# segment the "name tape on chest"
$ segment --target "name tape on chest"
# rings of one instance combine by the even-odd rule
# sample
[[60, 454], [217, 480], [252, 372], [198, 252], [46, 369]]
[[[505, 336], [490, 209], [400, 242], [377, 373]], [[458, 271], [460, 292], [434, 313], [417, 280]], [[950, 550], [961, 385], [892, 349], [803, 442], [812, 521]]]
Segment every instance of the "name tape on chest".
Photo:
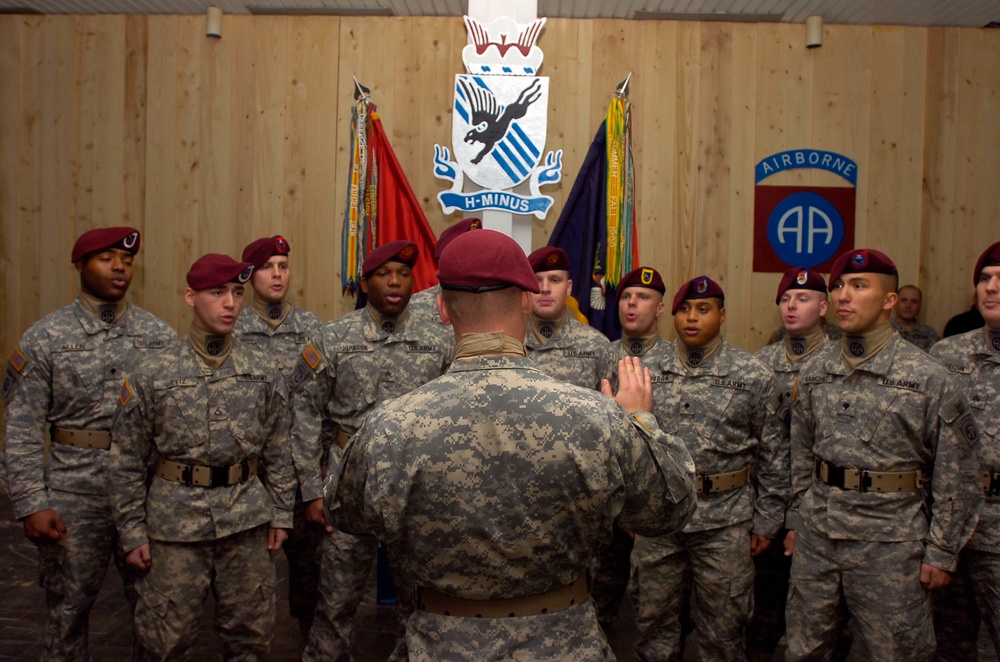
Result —
[[564, 351], [564, 356], [572, 358], [585, 358], [590, 359], [597, 358], [597, 352], [593, 350], [568, 349]]
[[750, 386], [746, 383], [747, 382], [723, 378], [713, 378], [711, 384], [712, 387], [723, 388], [745, 391], [750, 391]]
[[71, 342], [63, 343], [58, 349], [54, 350], [59, 353], [66, 352], [73, 352], [86, 351], [93, 348], [84, 343]]
[[163, 339], [136, 339], [134, 342], [134, 347], [141, 349], [158, 349], [166, 347], [168, 341]]
[[437, 345], [430, 344], [408, 343], [406, 346], [406, 353], [436, 353], [440, 350]]
[[949, 362], [943, 362], [944, 367], [950, 371], [955, 373], [968, 375], [972, 373], [973, 367], [970, 365], [961, 364]]
[[185, 387], [194, 387], [198, 385], [199, 381], [194, 378], [176, 378], [172, 379], [155, 381], [153, 383], [153, 389], [158, 390]]
[[334, 353], [369, 353], [374, 351], [374, 347], [366, 344], [356, 344], [345, 343], [337, 345], [334, 349]]
[[925, 387], [924, 382], [915, 380], [895, 379], [896, 378], [881, 377], [878, 382], [880, 386], [892, 388], [908, 390], [918, 392], [923, 392]]
[[265, 374], [237, 374], [235, 379], [239, 382], [250, 382], [265, 383], [270, 381], [270, 376]]

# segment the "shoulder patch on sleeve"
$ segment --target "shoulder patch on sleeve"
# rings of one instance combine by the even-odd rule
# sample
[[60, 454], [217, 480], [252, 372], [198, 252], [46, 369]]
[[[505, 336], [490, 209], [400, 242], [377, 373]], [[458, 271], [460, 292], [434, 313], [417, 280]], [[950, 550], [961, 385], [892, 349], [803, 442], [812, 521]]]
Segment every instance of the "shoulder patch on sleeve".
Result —
[[124, 381], [120, 391], [120, 402], [123, 407], [127, 406], [130, 401], [134, 398], [134, 393], [130, 385], [128, 378], [127, 377]]
[[24, 367], [28, 364], [28, 360], [18, 346], [16, 344], [10, 353], [9, 358], [10, 365], [19, 373], [23, 372]]
[[315, 370], [316, 368], [323, 359], [322, 355], [317, 352], [311, 341], [302, 352], [302, 356], [311, 369]]
[[20, 377], [20, 376], [10, 364], [5, 369], [2, 384], [2, 396], [5, 406], [9, 405], [10, 401], [10, 397], [14, 391], [14, 387]]
[[954, 395], [941, 405], [938, 415], [947, 423], [955, 426], [970, 447], [974, 447], [980, 438], [980, 433], [978, 425], [964, 393], [959, 392]]

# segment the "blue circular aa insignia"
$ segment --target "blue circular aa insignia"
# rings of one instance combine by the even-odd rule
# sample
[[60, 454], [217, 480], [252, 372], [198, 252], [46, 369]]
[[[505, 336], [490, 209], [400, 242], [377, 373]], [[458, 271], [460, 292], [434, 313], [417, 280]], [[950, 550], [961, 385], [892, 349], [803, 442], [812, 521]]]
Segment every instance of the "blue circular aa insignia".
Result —
[[841, 214], [831, 202], [817, 193], [809, 191], [799, 191], [793, 193], [778, 203], [770, 214], [767, 225], [768, 242], [779, 258], [787, 264], [809, 268], [822, 264], [835, 255], [843, 242], [845, 225]]

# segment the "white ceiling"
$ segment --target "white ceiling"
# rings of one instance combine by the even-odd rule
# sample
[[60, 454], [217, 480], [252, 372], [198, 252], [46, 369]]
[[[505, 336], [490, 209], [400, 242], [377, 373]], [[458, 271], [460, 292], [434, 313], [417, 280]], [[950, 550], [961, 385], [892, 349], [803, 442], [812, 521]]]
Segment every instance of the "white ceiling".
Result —
[[[1000, 0], [537, 0], [538, 16], [565, 18], [634, 18], [637, 12], [647, 11], [670, 13], [670, 18], [683, 18], [674, 14], [687, 14], [698, 20], [705, 20], [709, 14], [720, 20], [804, 22], [809, 15], [820, 14], [828, 24], [893, 24], [898, 25], [983, 27], [992, 22], [1000, 22]], [[58, 14], [85, 14], [108, 13], [131, 14], [202, 14], [208, 5], [215, 5], [232, 14], [247, 14], [262, 10], [268, 13], [379, 13], [389, 9], [396, 16], [462, 16], [467, 10], [467, 0], [0, 0], [0, 13], [26, 9], [34, 12]]]

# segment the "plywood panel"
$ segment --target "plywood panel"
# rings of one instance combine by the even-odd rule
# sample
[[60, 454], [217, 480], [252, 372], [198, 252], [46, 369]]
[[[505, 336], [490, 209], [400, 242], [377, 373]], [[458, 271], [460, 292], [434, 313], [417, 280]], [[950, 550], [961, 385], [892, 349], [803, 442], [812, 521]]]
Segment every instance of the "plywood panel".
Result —
[[[344, 214], [353, 74], [370, 86], [391, 141], [436, 234], [448, 225], [435, 196], [445, 185], [431, 174], [434, 143], [450, 145], [452, 85], [466, 37], [462, 22], [453, 18], [226, 17], [222, 39], [206, 39], [203, 17], [54, 17], [0, 17], [0, 188], [3, 344], [9, 346], [26, 325], [73, 297], [78, 280], [64, 258], [77, 234], [92, 226], [134, 222], [145, 235], [132, 296], [176, 326], [186, 327], [191, 317], [181, 298], [190, 261], [207, 250], [238, 254], [246, 241], [281, 231], [292, 242], [296, 299], [328, 320], [354, 307], [339, 291], [340, 229]], [[751, 227], [754, 165], [761, 157], [806, 146], [847, 154], [859, 162], [859, 239], [897, 256], [905, 277], [926, 289], [925, 319], [937, 326], [967, 303], [969, 265], [995, 234], [1000, 203], [990, 185], [1000, 176], [1000, 119], [997, 109], [1000, 34], [978, 30], [829, 26], [821, 49], [806, 50], [802, 26], [553, 19], [538, 41], [546, 55], [542, 73], [550, 78], [548, 149], [564, 149], [564, 182], [546, 190], [556, 201], [548, 219], [532, 221], [534, 247], [546, 243], [617, 83], [631, 70], [640, 260], [661, 270], [670, 290], [700, 272], [721, 280], [728, 293], [727, 338], [754, 350], [778, 323], [772, 297], [778, 274], [752, 274]], [[841, 184], [834, 175], [794, 169], [767, 180], [766, 184]], [[672, 324], [664, 319], [660, 331], [672, 337]]]

